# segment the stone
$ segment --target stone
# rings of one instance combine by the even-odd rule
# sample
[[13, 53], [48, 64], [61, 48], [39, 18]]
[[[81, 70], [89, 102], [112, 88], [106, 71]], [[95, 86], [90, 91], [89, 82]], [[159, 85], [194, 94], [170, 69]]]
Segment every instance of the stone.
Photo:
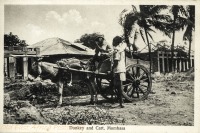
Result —
[[28, 74], [28, 80], [33, 81], [35, 80], [33, 79], [35, 79], [32, 75]]
[[156, 72], [154, 73], [155, 77], [160, 77], [160, 75], [161, 77], [160, 72]]
[[10, 95], [8, 94], [4, 94], [4, 106], [8, 106], [10, 102]]
[[39, 76], [35, 79], [33, 80], [35, 81], [41, 81], [42, 80]]
[[176, 95], [176, 92], [172, 91], [174, 92], [171, 92], [172, 95]]

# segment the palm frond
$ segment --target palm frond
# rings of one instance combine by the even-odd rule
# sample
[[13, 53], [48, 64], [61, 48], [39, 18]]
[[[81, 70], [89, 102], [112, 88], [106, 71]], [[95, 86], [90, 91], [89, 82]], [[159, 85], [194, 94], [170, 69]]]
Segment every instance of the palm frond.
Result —
[[156, 5], [152, 7], [150, 14], [156, 14], [160, 13], [163, 9], [166, 9], [170, 6], [166, 5]]
[[190, 21], [193, 26], [194, 29], [195, 27], [195, 6], [193, 5], [189, 5], [188, 7], [187, 5], [187, 9], [189, 16], [188, 17], [188, 21]]
[[151, 31], [155, 33], [156, 33], [152, 28], [148, 27], [146, 29], [148, 32]]
[[124, 17], [126, 11], [127, 13], [127, 9], [125, 9], [120, 13], [119, 18], [119, 24], [122, 25], [123, 25]]
[[133, 12], [137, 12], [137, 9], [133, 4], [132, 7]]
[[180, 30], [180, 29], [184, 30], [185, 26], [189, 23], [187, 23], [187, 19], [182, 17], [178, 17], [175, 22], [175, 30]]
[[169, 15], [161, 14], [157, 14], [159, 15], [154, 15], [154, 18], [159, 21], [166, 22], [171, 22], [172, 20], [171, 16]]
[[175, 5], [171, 6], [170, 12], [172, 13], [174, 17], [176, 17], [180, 14], [179, 13], [183, 15], [183, 16], [187, 16], [188, 15], [186, 9], [185, 10], [184, 6], [180, 5]]
[[171, 34], [169, 33], [172, 33], [172, 24], [171, 23], [167, 23], [156, 21], [154, 21], [153, 24], [156, 29], [162, 32], [167, 36], [171, 38]]
[[192, 30], [192, 26], [187, 26], [185, 33], [184, 31], [183, 40], [187, 41], [185, 40], [192, 40], [191, 36], [192, 32], [191, 34]]
[[141, 27], [139, 31], [142, 38], [145, 44], [146, 44], [146, 42], [144, 36], [144, 31]]
[[129, 36], [132, 30], [132, 27], [136, 22], [137, 24], [138, 18], [137, 14], [129, 13], [131, 14], [128, 14], [124, 17], [126, 17], [123, 24], [124, 31], [124, 35], [127, 36]]
[[149, 32], [147, 32], [148, 36], [152, 39], [153, 42], [154, 40], [152, 36]]

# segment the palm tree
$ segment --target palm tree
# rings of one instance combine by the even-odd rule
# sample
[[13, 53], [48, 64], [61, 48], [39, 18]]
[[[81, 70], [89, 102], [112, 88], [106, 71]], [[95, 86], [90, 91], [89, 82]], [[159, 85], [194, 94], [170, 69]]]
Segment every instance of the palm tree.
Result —
[[182, 15], [186, 15], [186, 12], [183, 6], [181, 5], [175, 5], [171, 6], [170, 12], [172, 13], [173, 17], [173, 22], [169, 26], [168, 28], [172, 30], [172, 37], [171, 52], [171, 71], [174, 71], [174, 64], [175, 66], [174, 59], [174, 49], [175, 35], [175, 31], [177, 30], [181, 30], [179, 29], [183, 28], [184, 22], [181, 16], [180, 17], [180, 12]]
[[191, 49], [192, 37], [192, 33], [195, 29], [195, 7], [194, 5], [191, 5], [187, 6], [187, 11], [188, 15], [186, 20], [187, 24], [186, 30], [183, 36], [183, 40], [188, 40], [189, 42], [189, 46], [188, 57], [189, 67], [191, 67], [190, 57]]
[[[120, 19], [119, 21], [123, 28], [124, 32], [125, 42], [128, 44], [130, 44], [129, 39], [131, 33], [134, 32], [134, 39], [133, 44], [134, 44], [135, 40], [138, 37], [135, 37], [136, 33], [135, 35], [136, 30], [135, 27], [139, 26], [139, 32], [145, 44], [147, 40], [147, 43], [149, 52], [150, 66], [150, 73], [151, 71], [152, 60], [151, 55], [151, 46], [149, 42], [149, 37], [153, 40], [152, 36], [151, 36], [150, 32], [155, 32], [151, 27], [152, 25], [156, 25], [155, 28], [158, 29], [163, 32], [167, 35], [169, 36], [169, 33], [167, 29], [166, 31], [166, 25], [169, 24], [158, 20], [165, 20], [171, 17], [167, 16], [161, 15], [159, 15], [159, 12], [163, 9], [165, 9], [169, 6], [161, 5], [140, 5], [139, 8], [140, 8], [140, 12], [138, 11], [137, 10], [135, 6], [132, 6], [132, 11], [124, 15], [124, 13], [127, 11], [125, 10], [124, 9], [120, 15]], [[135, 45], [134, 45], [132, 45], [132, 46], [134, 50]], [[145, 33], [145, 37], [144, 35]], [[146, 40], [145, 38], [146, 36]]]

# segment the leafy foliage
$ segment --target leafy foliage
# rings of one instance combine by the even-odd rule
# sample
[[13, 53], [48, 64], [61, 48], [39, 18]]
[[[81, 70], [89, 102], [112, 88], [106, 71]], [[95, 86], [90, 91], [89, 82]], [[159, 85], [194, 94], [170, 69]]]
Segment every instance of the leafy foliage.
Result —
[[[177, 52], [177, 57], [187, 57], [188, 55], [184, 46], [176, 46], [174, 49], [175, 52]], [[157, 44], [154, 49], [154, 51], [158, 51], [169, 52], [171, 51], [171, 46], [169, 46], [165, 44], [163, 44], [157, 43]]]
[[88, 47], [92, 49], [95, 49], [96, 48], [95, 43], [96, 38], [99, 37], [103, 37], [104, 39], [104, 35], [99, 33], [94, 33], [90, 34], [85, 34], [81, 36], [79, 40], [76, 40], [76, 42], [80, 42], [84, 44], [83, 45]]
[[187, 17], [185, 21], [186, 21], [186, 27], [187, 25], [186, 30], [184, 34], [183, 39], [183, 40], [187, 40], [192, 41], [192, 37], [191, 34], [192, 36], [192, 31], [196, 30], [195, 29], [195, 6], [190, 5], [188, 6], [187, 7], [187, 13], [188, 13]]
[[25, 40], [20, 40], [18, 36], [17, 35], [13, 35], [11, 31], [9, 34], [4, 34], [4, 46], [23, 46], [21, 47], [26, 46], [29, 44], [26, 44]]
[[159, 13], [162, 9], [166, 9], [168, 7], [165, 5], [141, 5], [140, 8], [140, 12], [137, 11], [134, 5], [133, 7], [132, 5], [133, 9], [132, 11], [127, 13], [127, 10], [123, 10], [120, 15], [119, 23], [121, 24], [124, 30], [124, 35], [126, 43], [128, 44], [130, 43], [129, 40], [130, 35], [135, 29], [135, 32], [137, 32], [135, 27], [136, 27], [137, 24], [139, 27], [139, 32], [144, 42], [146, 43], [144, 35], [144, 33], [145, 29], [147, 33], [150, 38], [153, 39], [150, 33], [151, 32], [156, 32], [152, 29], [152, 25], [153, 26], [163, 32], [167, 35], [169, 36], [169, 31], [165, 29], [168, 23], [166, 23], [170, 18], [170, 16], [168, 15], [160, 15]]
[[172, 34], [173, 38], [172, 36], [171, 52], [171, 68], [170, 68], [173, 72], [174, 70], [174, 63], [175, 65], [174, 58], [174, 49], [175, 35], [175, 31], [177, 31], [181, 29], [183, 30], [184, 28], [185, 22], [185, 18], [184, 20], [183, 16], [187, 16], [187, 13], [185, 9], [182, 5], [173, 5], [172, 7], [171, 5], [170, 12], [171, 12], [173, 16], [173, 20], [169, 26], [168, 28], [172, 31]]

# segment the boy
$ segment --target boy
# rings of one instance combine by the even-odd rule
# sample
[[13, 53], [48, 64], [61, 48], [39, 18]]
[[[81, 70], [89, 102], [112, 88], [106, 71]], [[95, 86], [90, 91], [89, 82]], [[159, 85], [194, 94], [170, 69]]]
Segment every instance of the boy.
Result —
[[125, 50], [127, 46], [124, 42], [123, 44], [123, 40], [120, 36], [116, 36], [115, 38], [114, 36], [113, 43], [113, 47], [114, 51], [113, 56], [113, 60], [114, 64], [113, 65], [114, 81], [114, 87], [117, 88], [119, 101], [120, 103], [120, 107], [123, 108], [124, 106], [122, 104], [123, 100], [122, 102], [122, 92], [123, 86], [122, 82], [126, 80], [126, 76], [125, 72], [126, 74], [125, 58]]

